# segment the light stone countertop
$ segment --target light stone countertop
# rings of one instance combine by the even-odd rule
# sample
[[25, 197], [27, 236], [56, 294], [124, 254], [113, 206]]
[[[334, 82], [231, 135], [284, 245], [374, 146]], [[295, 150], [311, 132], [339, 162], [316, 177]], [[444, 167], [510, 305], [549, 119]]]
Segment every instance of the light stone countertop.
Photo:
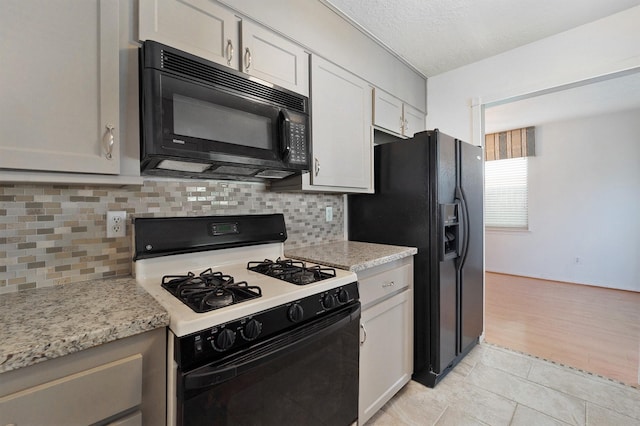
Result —
[[169, 325], [169, 314], [143, 289], [137, 285], [133, 277], [105, 279], [27, 290], [0, 295], [0, 373], [13, 370], [76, 352], [119, 339]]
[[417, 253], [417, 248], [350, 241], [339, 241], [339, 242], [320, 244], [299, 248], [285, 249], [284, 256], [355, 272], [358, 272], [373, 267], [414, 255]]

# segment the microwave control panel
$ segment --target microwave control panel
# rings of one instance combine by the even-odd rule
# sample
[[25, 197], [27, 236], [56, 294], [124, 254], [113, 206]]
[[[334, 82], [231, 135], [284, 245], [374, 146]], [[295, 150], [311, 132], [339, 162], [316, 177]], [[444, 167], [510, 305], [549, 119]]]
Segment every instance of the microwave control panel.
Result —
[[291, 122], [289, 128], [289, 139], [290, 143], [289, 162], [297, 164], [308, 164], [307, 151], [306, 124], [302, 123]]

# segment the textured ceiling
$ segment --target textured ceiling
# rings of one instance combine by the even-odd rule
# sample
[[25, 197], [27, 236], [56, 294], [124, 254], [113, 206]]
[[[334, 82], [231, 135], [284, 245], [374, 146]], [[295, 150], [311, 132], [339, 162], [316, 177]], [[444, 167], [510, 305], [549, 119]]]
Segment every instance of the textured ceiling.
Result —
[[404, 59], [427, 77], [433, 76], [599, 19], [640, 4], [640, 0], [322, 0], [360, 26]]

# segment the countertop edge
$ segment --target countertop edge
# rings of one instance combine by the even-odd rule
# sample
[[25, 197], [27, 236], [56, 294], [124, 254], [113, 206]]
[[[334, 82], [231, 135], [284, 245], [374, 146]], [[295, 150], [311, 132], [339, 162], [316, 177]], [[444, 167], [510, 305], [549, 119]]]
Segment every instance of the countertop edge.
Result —
[[417, 248], [411, 248], [411, 249], [401, 253], [396, 254], [373, 260], [355, 265], [354, 265], [349, 269], [353, 272], [359, 272], [373, 267], [378, 266], [398, 260], [417, 254]]
[[[357, 242], [349, 241], [342, 241], [332, 243], [320, 244], [304, 247], [288, 249], [285, 248], [284, 256], [353, 272], [360, 272], [370, 268], [402, 259], [406, 257], [412, 256], [418, 253], [418, 249], [414, 247], [395, 246], [372, 243]], [[335, 256], [327, 256], [324, 251], [334, 247], [341, 247], [348, 252], [338, 261], [332, 258]], [[352, 248], [357, 248], [358, 254], [351, 256], [349, 255]], [[365, 255], [361, 252], [370, 248], [373, 249]], [[385, 254], [378, 254], [381, 250]]]

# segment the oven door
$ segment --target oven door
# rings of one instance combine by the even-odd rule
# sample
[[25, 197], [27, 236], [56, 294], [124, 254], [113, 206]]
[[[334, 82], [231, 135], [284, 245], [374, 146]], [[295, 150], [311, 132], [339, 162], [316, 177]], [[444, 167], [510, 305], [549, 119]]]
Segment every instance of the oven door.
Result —
[[283, 425], [287, 424], [308, 425], [349, 425], [357, 420], [358, 400], [359, 334], [360, 304], [356, 302], [342, 310], [294, 329], [261, 343], [232, 357], [188, 372], [178, 372], [177, 383], [177, 425]]

